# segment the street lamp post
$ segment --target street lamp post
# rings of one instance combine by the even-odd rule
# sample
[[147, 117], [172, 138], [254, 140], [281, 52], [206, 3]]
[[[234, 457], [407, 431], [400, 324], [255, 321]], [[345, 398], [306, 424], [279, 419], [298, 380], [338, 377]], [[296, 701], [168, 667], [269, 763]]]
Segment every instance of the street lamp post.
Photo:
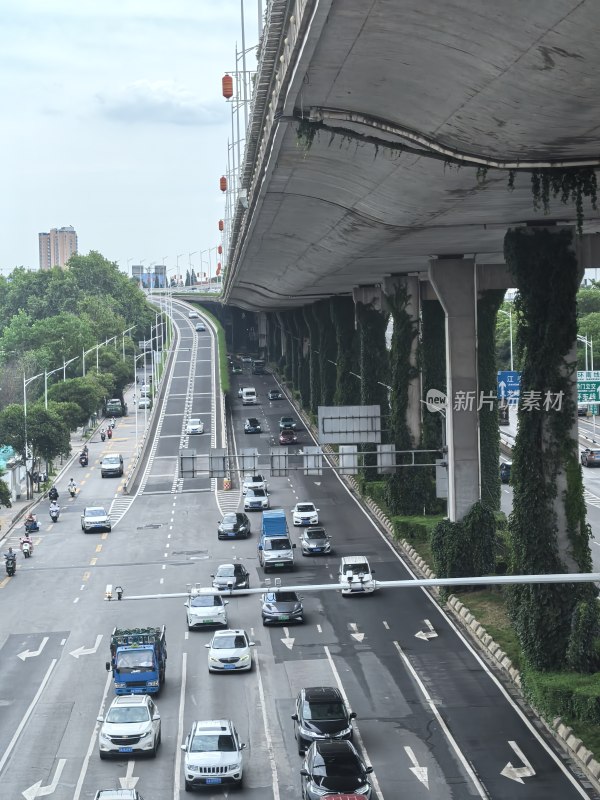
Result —
[[501, 313], [509, 317], [509, 326], [510, 348], [510, 368], [511, 372], [514, 371], [513, 346], [512, 320], [512, 310], [506, 311], [502, 309], [498, 309], [500, 314]]
[[82, 350], [82, 374], [84, 378], [86, 374], [86, 355], [90, 353], [94, 350], [97, 350], [98, 345], [96, 345], [86, 350]]
[[[27, 386], [32, 382], [43, 375], [45, 375], [43, 371], [28, 379], [26, 379], [24, 371], [23, 376], [24, 416], [24, 432], [25, 466], [28, 477], [30, 472], [28, 468], [28, 457], [29, 451], [27, 431]], [[27, 495], [29, 499], [29, 478], [27, 480]]]
[[126, 334], [133, 330], [136, 326], [137, 325], [133, 325], [129, 327], [129, 328], [122, 332], [121, 337], [122, 335], [122, 359], [125, 360], [125, 354], [124, 339]]
[[[137, 383], [137, 361], [144, 356], [144, 384], [146, 381], [146, 350], [136, 356], [134, 355], [134, 371], [135, 393], [136, 397], [138, 396]], [[136, 448], [136, 453], [137, 455], [138, 443], [138, 415], [139, 397], [136, 401], [135, 426]], [[147, 414], [147, 410], [145, 406], [144, 410], [145, 414], [144, 416], [145, 426], [146, 428]]]
[[[591, 339], [589, 339], [583, 335], [577, 335], [577, 340], [585, 345], [585, 370], [588, 371], [588, 348], [591, 347]], [[593, 368], [593, 348], [591, 352], [592, 354], [592, 370]]]
[[64, 360], [64, 357], [63, 360], [63, 381], [67, 380], [66, 379], [66, 368], [69, 364], [73, 362], [79, 358], [79, 356], [76, 356], [68, 360]]
[[49, 408], [48, 407], [48, 377], [57, 372], [63, 370], [63, 367], [59, 367], [49, 372], [46, 369], [44, 372], [44, 393], [45, 409]]

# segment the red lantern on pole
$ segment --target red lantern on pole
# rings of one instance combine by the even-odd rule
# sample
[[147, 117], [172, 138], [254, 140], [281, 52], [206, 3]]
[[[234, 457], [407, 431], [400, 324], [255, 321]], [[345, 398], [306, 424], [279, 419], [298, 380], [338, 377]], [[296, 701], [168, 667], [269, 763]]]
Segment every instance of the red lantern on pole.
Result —
[[222, 245], [218, 245], [217, 250], [218, 254], [221, 255], [223, 251]]
[[227, 180], [225, 176], [221, 176], [219, 184], [220, 188], [222, 192], [226, 192], [227, 188]]
[[218, 223], [218, 227], [219, 231], [223, 231], [224, 229], [224, 222], [221, 218]]
[[230, 99], [233, 95], [233, 77], [227, 74], [222, 78], [222, 94], [226, 99]]

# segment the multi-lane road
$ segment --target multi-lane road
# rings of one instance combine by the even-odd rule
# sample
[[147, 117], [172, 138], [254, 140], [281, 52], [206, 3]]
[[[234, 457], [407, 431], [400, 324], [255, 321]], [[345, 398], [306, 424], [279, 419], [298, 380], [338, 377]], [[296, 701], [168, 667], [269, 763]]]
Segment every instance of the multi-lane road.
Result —
[[[217, 541], [216, 526], [224, 510], [242, 507], [239, 488], [224, 492], [204, 473], [192, 477], [179, 471], [179, 451], [194, 448], [200, 455], [226, 444], [213, 330], [197, 334], [183, 303], [174, 310], [178, 334], [171, 373], [165, 376], [165, 403], [157, 406], [143, 462], [126, 498], [119, 479], [101, 479], [98, 466], [103, 451], [122, 452], [127, 465], [135, 449], [134, 417], [119, 420], [111, 443], [91, 442], [89, 469], [72, 468], [82, 488], [74, 501], [64, 499], [69, 473], [59, 485], [64, 510], [58, 525], [44, 521], [32, 560], [20, 560], [16, 577], [0, 582], [0, 798], [10, 800], [40, 796], [63, 800], [93, 799], [96, 789], [135, 785], [145, 800], [180, 800], [184, 795], [180, 745], [194, 719], [231, 718], [246, 744], [244, 789], [235, 795], [256, 800], [300, 800], [300, 764], [291, 721], [297, 691], [303, 686], [338, 685], [357, 715], [355, 742], [373, 768], [374, 797], [381, 799], [531, 798], [564, 800], [596, 796], [581, 784], [442, 610], [420, 589], [377, 591], [372, 597], [342, 598], [337, 592], [305, 593], [306, 624], [292, 628], [262, 628], [257, 596], [231, 597], [228, 607], [230, 625], [247, 629], [255, 643], [256, 668], [248, 674], [208, 675], [205, 631], [188, 633], [183, 598], [104, 602], [105, 586], [120, 584], [128, 595], [182, 592], [188, 584], [210, 585], [210, 575], [220, 563], [243, 559], [255, 588], [265, 579], [256, 559], [260, 512], [252, 515], [253, 535], [247, 541]], [[161, 624], [167, 627], [168, 657], [166, 685], [157, 699], [162, 721], [162, 745], [156, 759], [99, 761], [96, 719], [114, 694], [105, 665], [111, 628]], [[302, 584], [334, 582], [341, 555], [366, 554], [379, 579], [405, 578], [411, 574], [333, 472], [311, 477], [293, 469], [286, 478], [269, 477], [271, 505], [289, 510], [297, 500], [313, 500], [334, 543], [334, 555], [304, 560], [297, 548], [297, 572], [281, 580]], [[270, 376], [236, 376], [227, 448], [257, 447], [264, 458], [277, 438], [279, 417], [293, 412], [285, 400], [268, 402], [267, 391], [276, 385]], [[82, 534], [78, 518], [85, 504], [102, 504], [112, 509], [113, 531], [107, 534]], [[255, 385], [260, 403], [245, 409], [236, 398], [238, 385]], [[193, 415], [206, 423], [203, 436], [185, 437], [185, 423]], [[259, 416], [264, 433], [251, 436], [242, 433], [246, 416]], [[233, 792], [210, 788], [201, 793], [207, 798], [222, 798]], [[438, 636], [427, 639], [415, 635], [427, 628], [427, 619]], [[300, 431], [298, 449], [311, 442], [307, 431]]]

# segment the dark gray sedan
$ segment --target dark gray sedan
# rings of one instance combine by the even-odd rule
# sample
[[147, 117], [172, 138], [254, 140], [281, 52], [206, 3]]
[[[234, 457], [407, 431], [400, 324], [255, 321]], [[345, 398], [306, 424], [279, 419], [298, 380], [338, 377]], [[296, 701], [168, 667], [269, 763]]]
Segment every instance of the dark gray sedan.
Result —
[[331, 538], [326, 532], [324, 528], [320, 526], [310, 527], [304, 530], [300, 540], [302, 555], [306, 556], [331, 554], [333, 550], [331, 544]]
[[294, 591], [280, 591], [278, 592], [267, 592], [261, 596], [261, 610], [263, 625], [274, 624], [288, 624], [293, 622], [304, 623], [304, 611], [301, 599]]

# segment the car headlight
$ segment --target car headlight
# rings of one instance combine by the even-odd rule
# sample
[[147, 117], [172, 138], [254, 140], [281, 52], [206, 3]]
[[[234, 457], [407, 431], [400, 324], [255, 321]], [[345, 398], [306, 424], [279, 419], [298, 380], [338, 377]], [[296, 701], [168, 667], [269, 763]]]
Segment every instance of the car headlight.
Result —
[[151, 680], [153, 681], [148, 681], [147, 684], [149, 686], [159, 686], [159, 680]]
[[152, 735], [153, 731], [150, 729], [140, 735], [140, 739], [143, 739], [148, 737]]
[[99, 736], [99, 738], [108, 742], [110, 742], [112, 741], [108, 735], [102, 730], [101, 729]]
[[216, 664], [220, 663], [218, 658], [212, 655], [209, 655], [209, 661], [212, 663]]
[[126, 683], [124, 682], [115, 682], [114, 685], [115, 689], [124, 688], [126, 687]]
[[370, 789], [370, 785], [368, 783], [364, 783], [366, 784], [362, 786], [354, 789], [354, 793], [360, 795], [367, 795]]
[[298, 729], [300, 734], [306, 738], [315, 738], [319, 735], [313, 731], [306, 728], [301, 725], [300, 724]]
[[247, 662], [249, 659], [249, 655], [248, 654], [241, 656], [239, 659], [240, 662]]
[[326, 788], [318, 787], [311, 776], [310, 780], [311, 784], [311, 790], [312, 794], [319, 796], [325, 796], [330, 794], [330, 790]]

